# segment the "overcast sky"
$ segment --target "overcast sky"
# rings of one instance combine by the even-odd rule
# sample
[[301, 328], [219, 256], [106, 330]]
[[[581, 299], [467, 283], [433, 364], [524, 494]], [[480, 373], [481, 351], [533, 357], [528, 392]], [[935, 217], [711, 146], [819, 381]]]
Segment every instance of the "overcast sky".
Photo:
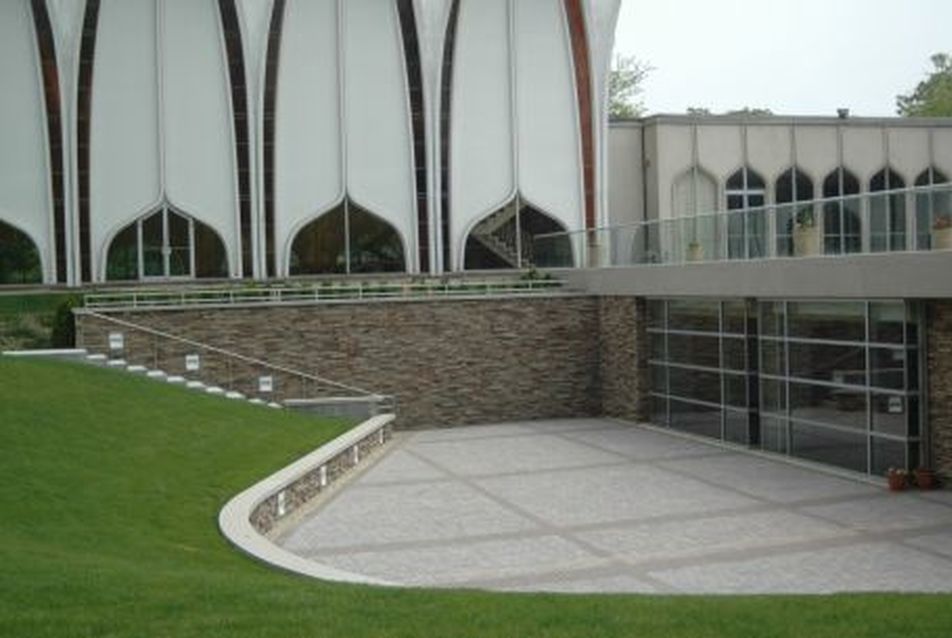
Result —
[[651, 113], [681, 113], [691, 106], [705, 107], [718, 112], [746, 107], [766, 107], [779, 114], [834, 115], [838, 107], [849, 107], [855, 116], [894, 116], [896, 94], [909, 93], [931, 68], [929, 57], [938, 51], [952, 52], [952, 0], [622, 0], [622, 11], [616, 36], [616, 53], [634, 55], [656, 67], [644, 85], [644, 102]]

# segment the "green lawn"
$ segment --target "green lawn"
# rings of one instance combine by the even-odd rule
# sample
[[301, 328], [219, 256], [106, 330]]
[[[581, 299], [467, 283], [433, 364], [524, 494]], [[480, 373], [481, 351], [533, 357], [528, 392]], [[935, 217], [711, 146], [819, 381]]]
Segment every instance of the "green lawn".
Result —
[[0, 635], [20, 638], [84, 636], [177, 637], [254, 636], [284, 638], [299, 636], [553, 636], [764, 637], [949, 636], [952, 632], [952, 596], [747, 597], [743, 598], [519, 595], [382, 589], [321, 583], [274, 571], [234, 551], [216, 530], [217, 511], [231, 496], [343, 430], [346, 426], [231, 403], [106, 370], [51, 363], [0, 359]]

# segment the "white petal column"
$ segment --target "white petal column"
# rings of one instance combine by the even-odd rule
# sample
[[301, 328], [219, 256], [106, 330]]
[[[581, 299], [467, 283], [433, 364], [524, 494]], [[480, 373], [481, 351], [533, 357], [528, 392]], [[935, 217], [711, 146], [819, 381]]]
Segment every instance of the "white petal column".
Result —
[[43, 278], [46, 283], [55, 283], [55, 260], [53, 252], [52, 200], [49, 165], [45, 103], [33, 17], [28, 0], [4, 0], [0, 5], [0, 220], [27, 234], [37, 247], [43, 267]]

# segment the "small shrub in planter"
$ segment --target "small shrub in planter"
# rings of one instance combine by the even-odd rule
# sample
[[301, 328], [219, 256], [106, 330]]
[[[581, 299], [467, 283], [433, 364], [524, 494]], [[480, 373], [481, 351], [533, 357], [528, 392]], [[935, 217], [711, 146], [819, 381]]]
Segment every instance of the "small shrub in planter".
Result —
[[72, 310], [79, 305], [79, 300], [75, 297], [70, 297], [58, 306], [54, 315], [50, 338], [51, 346], [55, 348], [75, 348], [75, 323]]
[[922, 490], [931, 490], [937, 488], [937, 481], [935, 473], [933, 470], [924, 467], [920, 467], [915, 470], [915, 482], [917, 487]]
[[909, 481], [909, 473], [905, 469], [891, 468], [887, 472], [887, 477], [889, 489], [892, 491], [902, 491], [906, 489]]

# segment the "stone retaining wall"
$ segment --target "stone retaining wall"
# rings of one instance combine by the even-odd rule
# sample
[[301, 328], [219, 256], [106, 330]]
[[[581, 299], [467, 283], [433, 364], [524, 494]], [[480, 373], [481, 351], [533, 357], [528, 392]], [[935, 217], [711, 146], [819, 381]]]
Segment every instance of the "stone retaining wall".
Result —
[[[640, 303], [628, 298], [604, 298], [561, 295], [549, 297], [403, 301], [255, 308], [194, 309], [109, 313], [113, 317], [273, 363], [396, 397], [400, 427], [441, 427], [501, 421], [596, 416], [603, 414], [640, 419], [643, 393], [643, 342], [635, 329]], [[177, 374], [187, 348], [170, 345], [156, 362], [156, 339], [135, 336], [127, 330], [125, 359]], [[77, 320], [78, 342], [91, 350], [103, 352], [115, 325], [82, 313]], [[249, 386], [257, 373], [253, 369], [237, 370], [211, 358], [209, 363], [221, 386], [223, 375]], [[278, 378], [277, 399], [293, 398], [298, 389], [282, 387]], [[241, 385], [235, 389], [253, 394]]]
[[952, 301], [943, 300], [928, 303], [927, 309], [927, 336], [928, 398], [929, 406], [928, 415], [932, 449], [932, 462], [935, 469], [946, 483], [952, 480]]

